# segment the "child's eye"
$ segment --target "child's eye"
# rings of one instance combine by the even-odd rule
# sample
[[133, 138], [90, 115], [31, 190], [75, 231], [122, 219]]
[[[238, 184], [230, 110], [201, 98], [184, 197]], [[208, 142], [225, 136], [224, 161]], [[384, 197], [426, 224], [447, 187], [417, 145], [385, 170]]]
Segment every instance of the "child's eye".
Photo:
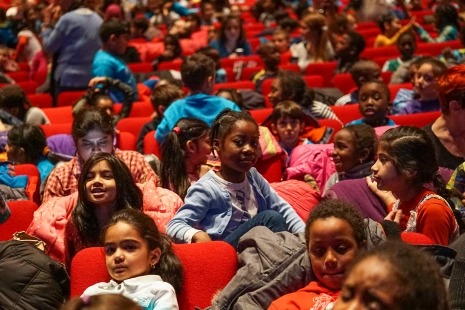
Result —
[[113, 246], [106, 246], [104, 247], [105, 253], [108, 257], [109, 256], [115, 253], [116, 248]]
[[102, 174], [103, 178], [108, 179], [113, 179], [114, 177], [112, 173], [113, 172], [107, 171], [109, 172], [103, 172]]
[[367, 96], [368, 95], [362, 94], [360, 97], [360, 101], [366, 101], [368, 99]]
[[311, 250], [311, 251], [313, 255], [317, 257], [321, 257], [325, 254], [326, 250], [326, 249], [322, 247], [318, 247]]
[[130, 245], [126, 245], [124, 248], [125, 250], [131, 252], [137, 249], [137, 246], [133, 244], [128, 244]]
[[236, 146], [241, 146], [245, 143], [241, 140], [233, 140], [233, 142], [234, 142]]
[[379, 93], [375, 93], [374, 95], [373, 93], [373, 97], [376, 101], [377, 100], [381, 99], [381, 94]]
[[345, 254], [349, 249], [349, 247], [345, 245], [340, 245], [336, 248], [336, 252], [339, 254]]

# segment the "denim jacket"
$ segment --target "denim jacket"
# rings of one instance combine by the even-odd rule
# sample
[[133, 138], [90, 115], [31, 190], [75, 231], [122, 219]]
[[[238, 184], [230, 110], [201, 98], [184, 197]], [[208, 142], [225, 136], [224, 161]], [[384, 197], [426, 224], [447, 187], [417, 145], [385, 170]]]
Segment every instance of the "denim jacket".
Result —
[[[178, 242], [183, 242], [190, 243], [193, 235], [200, 230], [205, 231], [210, 236], [212, 240], [223, 240], [226, 236], [224, 232], [230, 221], [233, 214], [231, 198], [229, 192], [224, 188], [220, 187], [214, 179], [214, 171], [208, 171], [199, 181], [192, 185], [187, 194], [184, 205], [179, 209], [175, 216], [167, 225], [167, 234], [174, 238]], [[285, 219], [289, 231], [294, 233], [304, 231], [305, 227], [303, 222], [289, 204], [280, 197], [263, 177], [259, 174], [255, 168], [252, 168], [246, 175], [253, 189], [257, 203], [258, 212], [269, 210], [274, 210], [279, 212]]]

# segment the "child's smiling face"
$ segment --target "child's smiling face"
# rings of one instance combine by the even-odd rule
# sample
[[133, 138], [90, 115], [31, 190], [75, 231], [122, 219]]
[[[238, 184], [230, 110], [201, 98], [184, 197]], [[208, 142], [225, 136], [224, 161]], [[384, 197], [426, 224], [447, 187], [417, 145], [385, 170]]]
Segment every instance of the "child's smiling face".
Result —
[[342, 129], [337, 132], [334, 138], [334, 149], [332, 155], [335, 166], [337, 172], [345, 172], [360, 164], [360, 158], [359, 160], [354, 134], [346, 129]]
[[237, 120], [232, 126], [231, 131], [222, 138], [213, 141], [215, 150], [218, 153], [221, 163], [220, 175], [226, 180], [230, 182], [237, 183], [243, 181], [246, 172], [247, 172], [256, 164], [259, 153], [259, 133], [257, 125], [250, 121], [242, 120]]

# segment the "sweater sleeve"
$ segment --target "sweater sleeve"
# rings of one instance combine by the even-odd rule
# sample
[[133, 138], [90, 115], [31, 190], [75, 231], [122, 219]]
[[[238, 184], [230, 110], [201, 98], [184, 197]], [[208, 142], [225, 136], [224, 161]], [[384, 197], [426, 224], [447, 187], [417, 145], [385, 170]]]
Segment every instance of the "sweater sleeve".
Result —
[[388, 46], [396, 44], [397, 41], [400, 36], [401, 35], [411, 29], [412, 25], [411, 24], [407, 24], [397, 31], [395, 35], [390, 38], [382, 34], [377, 36], [374, 43], [374, 47]]
[[199, 223], [204, 219], [210, 207], [210, 202], [214, 201], [212, 195], [201, 182], [196, 182], [189, 190], [184, 202], [184, 204], [178, 211], [174, 217], [167, 225], [167, 234], [172, 237], [178, 242], [191, 243], [193, 235], [200, 230], [193, 227], [198, 227]]

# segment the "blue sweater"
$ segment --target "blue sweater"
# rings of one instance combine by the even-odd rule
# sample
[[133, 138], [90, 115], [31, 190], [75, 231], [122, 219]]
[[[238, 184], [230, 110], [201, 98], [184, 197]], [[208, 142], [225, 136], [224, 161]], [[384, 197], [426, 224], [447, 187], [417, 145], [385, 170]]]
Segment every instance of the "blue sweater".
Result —
[[[199, 229], [205, 231], [210, 236], [212, 240], [223, 240], [228, 234], [224, 232], [228, 226], [233, 214], [231, 198], [229, 192], [218, 184], [214, 179], [214, 171], [211, 170], [189, 188], [188, 194], [185, 198], [184, 204], [178, 211], [172, 220], [167, 224], [167, 234], [171, 236], [178, 242], [191, 242], [191, 238]], [[252, 168], [246, 175], [253, 189], [257, 205], [258, 213], [268, 210], [274, 210], [279, 212], [284, 218], [290, 232], [295, 233], [304, 231], [305, 226], [292, 207], [278, 195], [265, 179], [259, 174], [255, 168]]]
[[102, 23], [102, 19], [98, 14], [87, 9], [82, 8], [67, 13], [62, 16], [54, 28], [48, 28], [43, 31], [41, 35], [44, 48], [47, 53], [53, 53], [58, 55], [57, 63], [54, 78], [62, 86], [79, 88], [77, 87], [87, 88], [88, 83], [91, 78], [91, 67], [95, 54], [99, 50], [101, 43], [99, 35], [99, 30]]
[[220, 112], [225, 109], [228, 108], [235, 111], [240, 111], [240, 108], [233, 102], [224, 98], [200, 93], [198, 94], [192, 95], [174, 102], [167, 108], [163, 115], [163, 118], [156, 130], [156, 139], [161, 144], [168, 133], [181, 118], [190, 117], [199, 119], [205, 122], [210, 126]]

